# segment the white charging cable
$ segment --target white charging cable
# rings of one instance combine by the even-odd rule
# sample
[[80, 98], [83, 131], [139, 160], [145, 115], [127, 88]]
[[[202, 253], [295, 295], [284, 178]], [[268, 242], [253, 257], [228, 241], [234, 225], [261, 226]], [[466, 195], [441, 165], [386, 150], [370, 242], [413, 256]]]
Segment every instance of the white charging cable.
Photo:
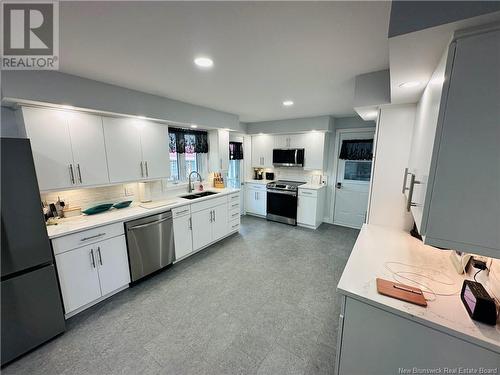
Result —
[[[460, 293], [461, 287], [458, 291], [450, 292], [435, 292], [430, 286], [428, 282], [423, 282], [409, 276], [414, 276], [418, 278], [422, 278], [438, 284], [449, 286], [455, 286], [456, 284], [450, 276], [444, 272], [434, 269], [421, 266], [412, 265], [395, 261], [389, 261], [384, 263], [385, 268], [391, 273], [395, 281], [402, 283], [407, 282], [413, 283], [421, 289], [424, 294], [425, 299], [430, 302], [436, 300], [437, 296], [452, 296]], [[401, 266], [410, 268], [412, 270], [396, 270], [394, 266]], [[425, 294], [429, 294], [434, 297], [432, 299], [425, 296]], [[443, 278], [441, 280], [435, 277], [436, 274]]]

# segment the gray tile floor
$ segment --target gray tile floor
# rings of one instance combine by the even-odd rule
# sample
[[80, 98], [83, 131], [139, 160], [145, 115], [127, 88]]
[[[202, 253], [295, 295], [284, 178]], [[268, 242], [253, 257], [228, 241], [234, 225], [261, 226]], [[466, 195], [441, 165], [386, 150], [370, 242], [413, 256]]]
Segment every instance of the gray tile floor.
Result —
[[66, 333], [3, 369], [3, 374], [268, 374], [333, 374], [339, 304], [335, 288], [357, 236], [358, 230], [323, 224], [316, 232], [250, 217], [243, 217], [240, 234], [232, 236], [175, 265], [170, 269], [118, 294], [69, 320]]

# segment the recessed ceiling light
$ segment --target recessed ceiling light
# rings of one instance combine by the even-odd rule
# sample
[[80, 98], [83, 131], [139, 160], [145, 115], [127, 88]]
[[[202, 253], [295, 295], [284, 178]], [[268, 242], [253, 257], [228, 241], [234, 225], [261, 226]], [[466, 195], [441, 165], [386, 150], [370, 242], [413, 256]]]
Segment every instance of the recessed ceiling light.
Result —
[[291, 100], [284, 100], [282, 104], [287, 107], [295, 105], [293, 104], [295, 103]]
[[198, 57], [194, 59], [194, 63], [198, 66], [202, 68], [210, 68], [214, 65], [213, 60], [207, 57]]
[[195, 124], [191, 124], [190, 127], [192, 128], [196, 128], [199, 127]]
[[399, 87], [406, 88], [411, 88], [416, 87], [420, 85], [420, 82], [418, 81], [410, 81], [399, 84]]

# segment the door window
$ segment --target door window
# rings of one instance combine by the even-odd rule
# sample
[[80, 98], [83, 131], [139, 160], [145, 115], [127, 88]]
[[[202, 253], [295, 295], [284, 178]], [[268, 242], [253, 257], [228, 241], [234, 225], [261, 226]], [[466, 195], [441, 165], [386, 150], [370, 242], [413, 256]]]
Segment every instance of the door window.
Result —
[[370, 182], [372, 161], [358, 160], [346, 160], [344, 167], [344, 173], [343, 180], [359, 181], [363, 181]]

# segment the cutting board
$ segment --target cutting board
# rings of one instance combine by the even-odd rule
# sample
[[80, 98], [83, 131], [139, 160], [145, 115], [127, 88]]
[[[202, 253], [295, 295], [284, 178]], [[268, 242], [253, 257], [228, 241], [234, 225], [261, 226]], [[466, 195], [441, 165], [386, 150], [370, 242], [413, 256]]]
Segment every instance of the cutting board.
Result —
[[414, 287], [403, 284], [401, 284], [379, 278], [376, 279], [377, 289], [378, 293], [401, 300], [425, 307], [428, 305], [423, 294], [422, 290]]

